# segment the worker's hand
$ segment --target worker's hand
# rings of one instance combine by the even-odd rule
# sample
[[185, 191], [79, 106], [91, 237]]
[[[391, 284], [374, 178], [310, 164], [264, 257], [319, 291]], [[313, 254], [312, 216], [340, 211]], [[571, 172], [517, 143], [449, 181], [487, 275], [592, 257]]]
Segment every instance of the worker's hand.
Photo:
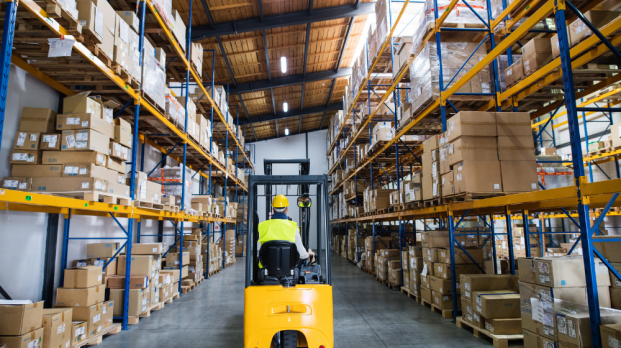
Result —
[[309, 262], [313, 262], [315, 258], [315, 254], [310, 248], [308, 251], [308, 258]]

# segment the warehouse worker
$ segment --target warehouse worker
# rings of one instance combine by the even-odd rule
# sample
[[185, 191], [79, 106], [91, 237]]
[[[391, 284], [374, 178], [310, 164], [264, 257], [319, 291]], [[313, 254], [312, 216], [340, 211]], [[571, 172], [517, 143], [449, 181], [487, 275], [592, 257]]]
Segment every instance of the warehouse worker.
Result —
[[258, 225], [259, 235], [259, 249], [261, 244], [271, 241], [278, 241], [280, 240], [295, 243], [301, 259], [307, 259], [311, 256], [315, 256], [312, 250], [306, 251], [302, 242], [297, 224], [295, 222], [288, 220], [287, 214], [289, 205], [288, 200], [284, 195], [278, 195], [273, 198], [272, 205], [273, 213], [271, 219], [262, 222]]

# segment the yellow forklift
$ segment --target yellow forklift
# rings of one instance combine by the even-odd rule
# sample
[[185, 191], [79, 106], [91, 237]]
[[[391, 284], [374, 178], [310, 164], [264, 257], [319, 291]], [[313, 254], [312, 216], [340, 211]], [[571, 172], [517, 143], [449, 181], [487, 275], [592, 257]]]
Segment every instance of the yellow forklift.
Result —
[[[333, 300], [332, 295], [328, 228], [327, 175], [293, 175], [289, 176], [269, 175], [250, 175], [248, 182], [249, 187], [248, 216], [247, 222], [250, 242], [246, 244], [246, 265], [244, 319], [244, 348], [296, 348], [300, 347], [319, 348], [333, 348]], [[267, 205], [266, 214], [261, 221], [270, 218], [269, 209], [271, 202], [272, 189], [282, 188], [281, 193], [289, 197], [288, 190], [292, 187], [297, 188], [295, 195], [299, 197], [298, 206], [300, 210], [301, 226], [305, 235], [303, 238], [306, 249], [311, 245], [309, 216], [310, 218], [311, 197], [316, 195], [316, 261], [300, 260], [295, 243], [284, 241], [273, 241], [265, 243], [257, 250], [259, 237], [258, 228], [259, 219], [258, 208], [258, 196], [265, 196]], [[301, 160], [279, 160], [279, 163], [294, 163]], [[308, 187], [316, 187], [316, 194], [311, 196]], [[270, 168], [264, 172], [271, 174], [271, 165], [275, 162], [270, 162]]]

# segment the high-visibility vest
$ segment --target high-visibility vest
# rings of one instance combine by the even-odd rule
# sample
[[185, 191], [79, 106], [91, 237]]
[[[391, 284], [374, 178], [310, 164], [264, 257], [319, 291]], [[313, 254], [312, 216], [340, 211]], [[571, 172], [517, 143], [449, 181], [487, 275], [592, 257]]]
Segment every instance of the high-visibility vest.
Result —
[[259, 232], [259, 240], [258, 240], [261, 245], [270, 241], [288, 241], [295, 244], [295, 237], [298, 230], [297, 224], [295, 222], [284, 219], [272, 219], [261, 222], [258, 226]]

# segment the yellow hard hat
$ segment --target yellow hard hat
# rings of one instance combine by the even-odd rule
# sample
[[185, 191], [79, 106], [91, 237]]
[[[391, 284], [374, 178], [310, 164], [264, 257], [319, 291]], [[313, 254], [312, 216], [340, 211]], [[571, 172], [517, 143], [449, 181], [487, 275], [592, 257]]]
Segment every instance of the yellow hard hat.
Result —
[[282, 208], [290, 206], [288, 200], [284, 195], [280, 194], [276, 196], [275, 196], [272, 202], [272, 207], [278, 208]]

